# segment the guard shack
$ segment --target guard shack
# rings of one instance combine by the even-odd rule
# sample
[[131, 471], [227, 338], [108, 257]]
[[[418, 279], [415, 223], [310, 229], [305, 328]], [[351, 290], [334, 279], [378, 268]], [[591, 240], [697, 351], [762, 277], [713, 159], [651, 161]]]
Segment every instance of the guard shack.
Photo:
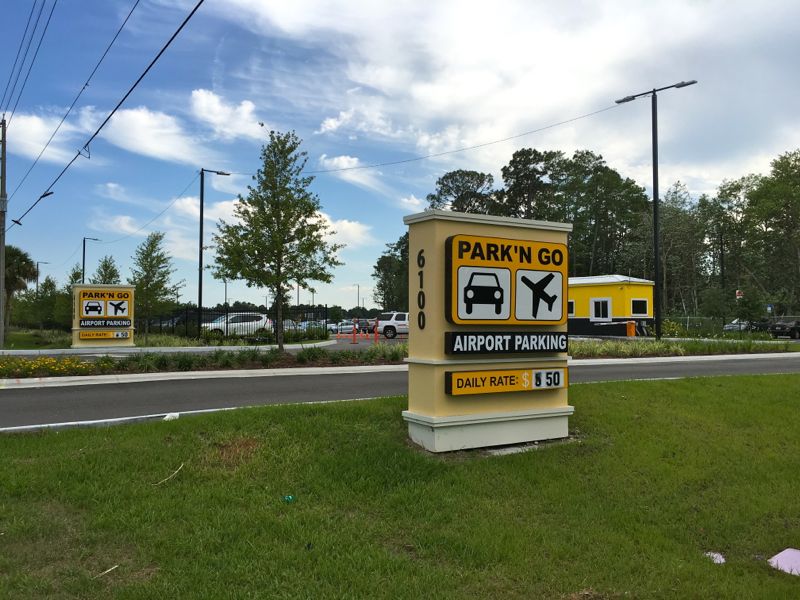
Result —
[[431, 210], [405, 217], [409, 232], [409, 404], [403, 414], [412, 441], [433, 453], [566, 437], [573, 408], [568, 404], [567, 331], [567, 237], [572, 225], [436, 210]]
[[604, 276], [569, 277], [568, 310], [568, 332], [574, 335], [626, 336], [628, 322], [635, 322], [636, 335], [644, 335], [646, 327], [653, 323], [653, 281], [620, 275], [602, 275]]

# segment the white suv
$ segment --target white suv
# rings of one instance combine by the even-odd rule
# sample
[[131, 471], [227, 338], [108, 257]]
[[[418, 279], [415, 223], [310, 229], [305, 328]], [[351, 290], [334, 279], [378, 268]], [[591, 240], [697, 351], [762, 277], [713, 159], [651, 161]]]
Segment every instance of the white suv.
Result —
[[388, 339], [392, 339], [398, 334], [407, 334], [409, 330], [408, 313], [404, 312], [387, 312], [381, 313], [378, 317], [378, 333], [382, 334]]

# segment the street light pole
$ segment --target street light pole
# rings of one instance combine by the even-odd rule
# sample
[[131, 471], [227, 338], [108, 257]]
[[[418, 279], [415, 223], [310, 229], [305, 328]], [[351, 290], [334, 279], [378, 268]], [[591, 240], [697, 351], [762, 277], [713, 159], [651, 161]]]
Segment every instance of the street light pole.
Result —
[[83, 237], [82, 252], [82, 265], [81, 284], [85, 284], [85, 266], [86, 244], [86, 240], [97, 241], [102, 241], [98, 239], [90, 237]]
[[39, 292], [39, 265], [42, 264], [51, 264], [47, 261], [37, 261], [36, 264], [36, 297], [38, 300]]
[[231, 174], [227, 172], [212, 170], [201, 168], [200, 173], [199, 219], [199, 255], [198, 278], [198, 337], [202, 332], [202, 302], [203, 274], [203, 252], [204, 230], [204, 187], [205, 173], [207, 172], [222, 176], [227, 176]]
[[660, 340], [662, 332], [662, 306], [660, 243], [659, 214], [658, 161], [657, 92], [673, 88], [681, 88], [696, 84], [697, 80], [690, 80], [632, 95], [616, 100], [617, 104], [625, 103], [647, 95], [651, 96], [653, 182], [653, 236], [654, 258], [654, 303], [655, 337]]

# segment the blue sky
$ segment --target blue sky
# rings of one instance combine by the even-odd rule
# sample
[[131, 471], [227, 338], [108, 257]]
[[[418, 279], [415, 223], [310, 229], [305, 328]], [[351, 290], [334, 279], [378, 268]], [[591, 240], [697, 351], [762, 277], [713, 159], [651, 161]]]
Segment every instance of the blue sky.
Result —
[[[659, 95], [661, 189], [681, 179], [694, 195], [713, 191], [722, 180], [768, 170], [771, 158], [800, 146], [796, 64], [800, 7], [797, 2], [575, 2], [556, 7], [552, 2], [498, 1], [493, 3], [447, 0], [434, 2], [208, 0], [91, 146], [91, 158], [80, 158], [20, 226], [9, 229], [7, 240], [42, 262], [41, 271], [63, 283], [70, 267], [80, 261], [83, 236], [100, 238], [102, 242], [87, 242], [87, 274], [93, 273], [101, 256], [113, 255], [126, 278], [135, 248], [150, 231], [164, 231], [179, 279], [185, 279], [181, 299], [197, 301], [199, 168], [232, 171], [231, 177], [206, 176], [206, 245], [218, 219], [229, 217], [237, 194], [245, 194], [266, 129], [295, 130], [304, 141], [310, 171], [397, 161], [502, 139], [614, 105], [615, 98], [688, 79], [699, 79], [699, 85]], [[611, 166], [650, 189], [650, 100], [642, 99], [566, 125], [474, 150], [381, 168], [318, 174], [312, 187], [343, 248], [333, 283], [316, 285], [316, 302], [355, 306], [358, 286], [365, 306], [373, 307], [371, 271], [378, 255], [405, 231], [402, 216], [421, 210], [439, 175], [458, 167], [490, 172], [500, 184], [500, 170], [517, 148], [590, 149], [603, 155]], [[57, 0], [51, 23], [8, 129], [8, 194], [12, 194], [94, 66], [135, 0]], [[195, 1], [141, 0], [127, 25], [39, 164], [9, 202], [8, 219], [17, 218], [34, 202], [99, 125], [194, 6]], [[8, 0], [2, 4], [0, 82], [4, 89], [33, 0]], [[263, 301], [264, 293], [233, 281], [228, 287], [229, 300]], [[222, 302], [224, 287], [207, 273], [204, 280], [204, 303]], [[44, 14], [31, 54], [53, 0], [45, 0]], [[300, 290], [301, 302], [311, 302], [310, 291]]]

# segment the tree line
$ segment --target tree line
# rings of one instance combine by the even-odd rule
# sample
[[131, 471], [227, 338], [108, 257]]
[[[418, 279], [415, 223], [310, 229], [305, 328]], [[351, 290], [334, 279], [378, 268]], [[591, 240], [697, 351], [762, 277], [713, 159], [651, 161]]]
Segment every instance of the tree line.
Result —
[[[27, 253], [13, 246], [7, 246], [6, 299], [6, 323], [12, 320], [17, 325], [58, 329], [69, 329], [72, 325], [73, 309], [72, 286], [84, 280], [88, 283], [96, 285], [114, 285], [122, 283], [121, 274], [113, 256], [107, 255], [101, 259], [93, 276], [85, 278], [80, 264], [76, 263], [70, 270], [63, 285], [59, 286], [56, 279], [48, 275], [32, 290], [28, 285], [39, 278], [35, 264]], [[165, 234], [161, 232], [153, 232], [135, 249], [130, 275], [126, 281], [135, 288], [135, 309], [137, 319], [141, 319], [146, 328], [150, 318], [174, 307], [177, 303], [178, 293], [185, 283], [171, 281], [175, 270], [171, 257], [163, 245]]]
[[[721, 317], [736, 315], [752, 320], [767, 316], [767, 304], [773, 305], [773, 315], [800, 314], [800, 149], [775, 157], [768, 174], [723, 181], [714, 194], [692, 199], [685, 185], [678, 181], [669, 187], [660, 202], [660, 226], [662, 302], [666, 315]], [[450, 171], [437, 180], [434, 191], [425, 197], [430, 209], [572, 223], [573, 230], [569, 237], [570, 276], [620, 274], [653, 280], [654, 267], [652, 202], [643, 188], [608, 165], [601, 155], [583, 149], [569, 156], [559, 151], [524, 148], [514, 152], [508, 164], [501, 169], [502, 185], [497, 187], [491, 174], [467, 170]], [[408, 234], [388, 246], [374, 266], [375, 301], [386, 309], [408, 310]], [[745, 294], [737, 303], [736, 289]]]
[[[261, 149], [261, 166], [254, 175], [245, 195], [238, 195], [231, 221], [220, 220], [214, 235], [215, 257], [211, 272], [216, 279], [229, 281], [236, 280], [244, 281], [248, 287], [267, 288], [274, 301], [276, 338], [279, 348], [283, 349], [284, 310], [295, 284], [313, 292], [312, 282], [318, 281], [329, 283], [332, 279], [331, 269], [341, 264], [337, 254], [342, 246], [329, 241], [333, 231], [321, 215], [319, 198], [308, 189], [314, 178], [303, 174], [308, 154], [300, 149], [301, 141], [294, 132], [282, 133], [271, 130]], [[177, 294], [183, 283], [170, 282], [174, 270], [170, 257], [163, 248], [164, 233], [154, 232], [137, 248], [129, 284], [136, 285], [135, 310], [146, 331], [151, 317], [177, 304]], [[57, 327], [69, 327], [71, 323], [71, 286], [81, 279], [80, 267], [74, 268], [63, 287], [59, 288], [55, 280], [48, 277], [39, 287], [38, 293], [23, 290], [37, 276], [34, 264], [27, 255], [26, 272], [16, 288], [9, 287], [10, 295], [17, 294], [17, 324], [41, 323]], [[120, 278], [112, 257], [105, 257], [92, 283], [119, 283]]]

